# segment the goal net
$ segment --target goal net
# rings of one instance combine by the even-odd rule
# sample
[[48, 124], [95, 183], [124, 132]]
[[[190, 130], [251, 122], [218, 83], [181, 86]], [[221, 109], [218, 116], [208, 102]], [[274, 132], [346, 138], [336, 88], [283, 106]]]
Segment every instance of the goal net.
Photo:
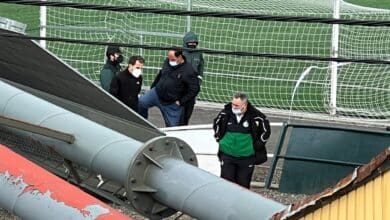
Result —
[[[336, 102], [336, 115], [330, 115], [331, 86], [331, 70], [335, 63], [312, 61], [300, 61], [292, 59], [273, 59], [247, 56], [217, 55], [204, 54], [205, 62], [204, 80], [198, 100], [210, 103], [227, 103], [234, 91], [244, 91], [248, 93], [251, 102], [258, 107], [301, 114], [313, 113], [326, 117], [345, 117], [353, 119], [369, 118], [374, 119], [390, 119], [390, 65], [343, 63], [337, 63]], [[107, 42], [115, 42], [133, 44], [143, 44], [155, 46], [183, 46], [182, 38], [187, 31], [191, 30], [199, 36], [200, 43], [199, 47], [208, 49], [246, 52], [329, 57], [333, 56], [332, 45], [332, 25], [315, 23], [264, 21], [243, 19], [181, 16], [155, 14], [84, 10], [48, 7], [47, 22], [47, 36]], [[145, 1], [127, 0], [82, 0], [70, 2], [124, 6], [132, 6], [200, 11], [236, 12], [256, 14], [305, 16], [333, 18], [333, 0], [314, 1], [310, 0], [240, 0], [149, 0]], [[390, 58], [390, 27], [372, 27], [339, 25], [338, 42], [338, 57], [386, 60]], [[105, 61], [105, 47], [53, 42], [48, 42], [48, 49], [92, 80], [98, 83], [100, 69]], [[132, 55], [142, 55], [146, 60], [146, 68], [144, 72], [144, 86], [149, 86], [154, 78], [166, 55], [166, 51], [135, 48], [123, 48], [124, 54], [127, 58]], [[340, 18], [349, 19], [382, 20], [390, 20], [390, 11], [379, 9], [361, 7], [340, 1]]]

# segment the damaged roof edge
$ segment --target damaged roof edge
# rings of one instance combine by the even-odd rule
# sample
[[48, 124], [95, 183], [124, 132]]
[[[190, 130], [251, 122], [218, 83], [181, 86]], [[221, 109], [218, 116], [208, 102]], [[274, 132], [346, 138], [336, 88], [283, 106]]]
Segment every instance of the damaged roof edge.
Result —
[[326, 189], [320, 193], [316, 194], [291, 205], [283, 211], [275, 214], [271, 219], [273, 220], [292, 219], [297, 219], [302, 217], [309, 213], [330, 203], [334, 200], [352, 191], [370, 181], [390, 169], [390, 146], [383, 151], [372, 159], [369, 163], [360, 167], [356, 168], [353, 173], [352, 173], [341, 180], [334, 186]]

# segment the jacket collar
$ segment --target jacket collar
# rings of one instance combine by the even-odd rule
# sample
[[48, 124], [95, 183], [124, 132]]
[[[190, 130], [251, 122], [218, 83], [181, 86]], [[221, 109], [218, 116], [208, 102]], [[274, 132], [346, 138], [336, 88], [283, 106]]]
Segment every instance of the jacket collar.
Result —
[[119, 70], [120, 68], [120, 64], [116, 64], [116, 66], [112, 61], [108, 60], [107, 60], [105, 64], [105, 68], [108, 68], [114, 71], [115, 70]]

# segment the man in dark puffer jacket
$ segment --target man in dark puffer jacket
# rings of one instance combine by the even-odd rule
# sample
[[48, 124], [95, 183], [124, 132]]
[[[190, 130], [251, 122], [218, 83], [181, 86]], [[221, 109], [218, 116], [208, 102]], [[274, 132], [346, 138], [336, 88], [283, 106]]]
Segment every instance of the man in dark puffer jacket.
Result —
[[168, 57], [159, 73], [152, 84], [151, 89], [139, 98], [139, 112], [144, 118], [148, 119], [148, 109], [154, 106], [158, 107], [162, 114], [167, 127], [178, 126], [182, 112], [183, 107], [188, 101], [193, 99], [199, 93], [199, 80], [196, 76], [195, 72], [191, 65], [187, 62], [185, 57], [181, 51], [170, 50], [168, 53]]

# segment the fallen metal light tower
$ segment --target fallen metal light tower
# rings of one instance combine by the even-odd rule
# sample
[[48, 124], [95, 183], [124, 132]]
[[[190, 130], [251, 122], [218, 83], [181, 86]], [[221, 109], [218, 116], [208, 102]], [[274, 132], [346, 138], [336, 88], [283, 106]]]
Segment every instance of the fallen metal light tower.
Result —
[[64, 158], [85, 168], [92, 173], [101, 175], [105, 179], [121, 184], [125, 187], [128, 200], [137, 211], [150, 218], [157, 219], [171, 215], [178, 210], [199, 219], [240, 219], [253, 220], [267, 219], [285, 207], [279, 203], [264, 198], [250, 191], [197, 168], [196, 156], [188, 145], [180, 139], [165, 136], [157, 137], [143, 143], [102, 126], [33, 96], [0, 81], [0, 112], [3, 117], [15, 119], [65, 133], [71, 134], [76, 138], [73, 144], [36, 134], [24, 133], [49, 145]]
[[59, 178], [0, 144], [0, 207], [4, 208], [16, 215], [24, 219], [93, 219], [102, 220], [106, 219], [119, 220], [124, 220], [129, 218], [74, 186]]

